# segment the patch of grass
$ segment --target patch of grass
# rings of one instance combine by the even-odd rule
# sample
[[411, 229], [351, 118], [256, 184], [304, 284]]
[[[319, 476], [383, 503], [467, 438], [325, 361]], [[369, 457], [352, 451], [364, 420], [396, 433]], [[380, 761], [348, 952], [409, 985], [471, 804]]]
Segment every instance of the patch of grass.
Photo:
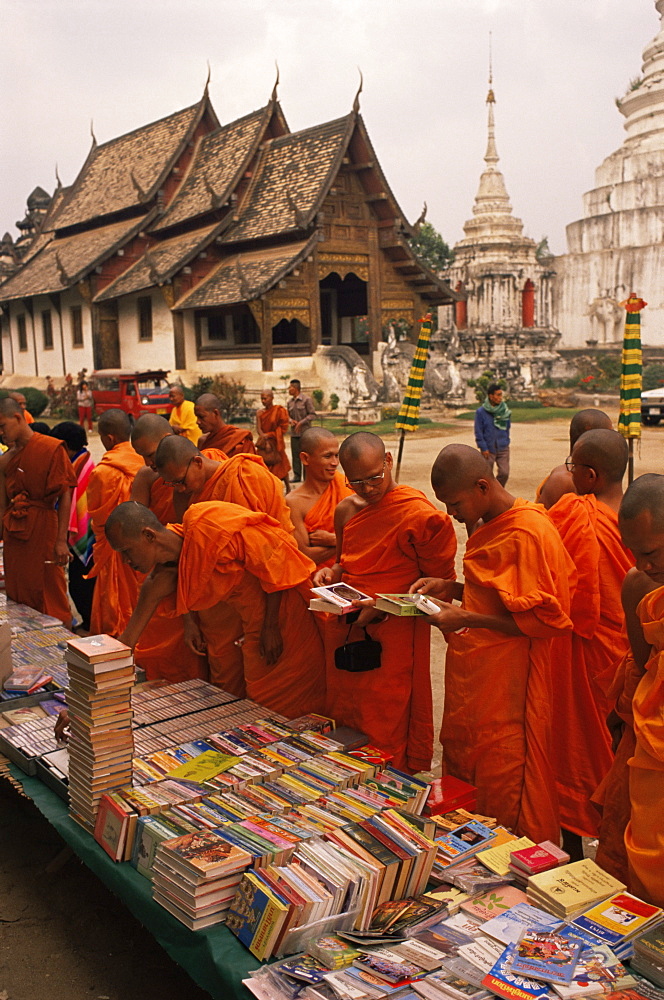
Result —
[[[557, 420], [570, 420], [580, 410], [573, 408], [551, 407], [522, 407], [510, 405], [512, 415], [511, 419], [512, 423]], [[470, 421], [474, 420], [475, 410], [471, 411], [465, 411], [456, 415], [455, 419]]]

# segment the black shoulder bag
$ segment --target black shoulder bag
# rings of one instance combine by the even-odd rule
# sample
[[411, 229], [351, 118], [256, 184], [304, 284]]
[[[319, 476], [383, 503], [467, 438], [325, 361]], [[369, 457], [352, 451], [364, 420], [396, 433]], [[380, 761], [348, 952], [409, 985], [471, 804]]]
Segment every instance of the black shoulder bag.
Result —
[[352, 672], [365, 672], [377, 669], [381, 666], [381, 657], [382, 647], [380, 642], [370, 637], [366, 628], [363, 628], [365, 638], [357, 641], [348, 642], [348, 638], [352, 629], [352, 624], [346, 638], [346, 642], [334, 651], [336, 669]]

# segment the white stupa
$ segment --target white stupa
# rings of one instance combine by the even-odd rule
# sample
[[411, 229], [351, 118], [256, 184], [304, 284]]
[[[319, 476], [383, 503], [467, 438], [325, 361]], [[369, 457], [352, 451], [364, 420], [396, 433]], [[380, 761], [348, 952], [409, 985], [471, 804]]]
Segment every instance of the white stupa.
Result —
[[627, 135], [621, 147], [605, 159], [595, 172], [595, 188], [583, 196], [584, 218], [567, 226], [568, 253], [555, 259], [556, 277], [554, 314], [565, 345], [579, 347], [618, 343], [622, 338], [625, 313], [619, 305], [633, 290], [650, 304], [641, 317], [643, 345], [664, 346], [664, 0], [656, 0], [655, 5], [661, 20], [660, 31], [643, 52], [642, 76], [633, 82], [628, 92], [618, 103]]

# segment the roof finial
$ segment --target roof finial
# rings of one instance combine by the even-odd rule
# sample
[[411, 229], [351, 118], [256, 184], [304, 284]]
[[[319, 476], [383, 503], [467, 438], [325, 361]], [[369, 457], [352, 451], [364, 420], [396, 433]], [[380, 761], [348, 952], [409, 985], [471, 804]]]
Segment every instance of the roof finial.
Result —
[[360, 110], [360, 101], [359, 99], [363, 89], [363, 75], [361, 70], [358, 66], [358, 70], [360, 78], [360, 83], [356, 94], [354, 100], [352, 108], [354, 114], [358, 114]]
[[277, 60], [275, 60], [276, 73], [276, 77], [271, 96], [271, 102], [277, 102], [277, 92], [280, 80], [279, 66]]
[[493, 90], [493, 82], [492, 59], [492, 32], [489, 32], [489, 88], [486, 103], [495, 103], [495, 98]]
[[92, 139], [92, 145], [93, 149], [97, 147], [97, 142], [96, 137], [94, 131], [94, 127], [93, 120], [91, 117], [90, 124], [90, 132]]
[[424, 201], [422, 211], [419, 217], [414, 224], [413, 228], [414, 228], [417, 233], [419, 230], [426, 220], [426, 218], [428, 207], [426, 201]]
[[204, 97], [208, 96], [209, 89], [209, 85], [211, 80], [211, 69], [209, 60], [206, 60], [207, 68], [207, 76], [205, 85], [204, 90]]
[[56, 161], [55, 167], [56, 189], [57, 190], [59, 190], [63, 186], [59, 175], [58, 166], [57, 162]]

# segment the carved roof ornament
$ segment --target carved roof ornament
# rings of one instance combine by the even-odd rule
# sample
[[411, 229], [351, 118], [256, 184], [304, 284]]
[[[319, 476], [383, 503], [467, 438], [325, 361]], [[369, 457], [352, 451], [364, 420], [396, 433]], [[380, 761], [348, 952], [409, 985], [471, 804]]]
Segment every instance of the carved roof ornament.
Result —
[[216, 209], [220, 207], [224, 198], [216, 193], [207, 176], [205, 173], [203, 177], [203, 182], [206, 190], [210, 196], [211, 209]]
[[55, 261], [59, 276], [61, 282], [63, 286], [68, 286], [72, 284], [72, 280], [67, 273], [61, 261], [58, 251], [56, 249], [55, 256]]
[[140, 185], [138, 181], [135, 176], [133, 168], [130, 171], [130, 178], [132, 185], [136, 191], [138, 195], [139, 201], [144, 201], [146, 194]]
[[357, 115], [360, 111], [360, 95], [363, 89], [363, 75], [361, 70], [358, 66], [358, 70], [360, 78], [360, 83], [353, 102], [352, 109], [353, 113]]
[[270, 99], [272, 103], [277, 103], [277, 93], [280, 80], [280, 76], [278, 63], [275, 59], [276, 77]]
[[146, 250], [144, 257], [148, 267], [150, 280], [153, 285], [158, 286], [162, 284], [163, 280], [156, 267], [156, 263], [149, 250]]
[[420, 215], [414, 224], [413, 228], [417, 233], [424, 222], [425, 222], [428, 208], [426, 201], [424, 201], [422, 211]]
[[56, 190], [60, 190], [63, 187], [61, 179], [59, 175], [58, 165], [56, 161], [55, 168]]
[[209, 60], [207, 60], [207, 76], [205, 84], [203, 98], [209, 97], [209, 87], [211, 80], [211, 69]]
[[299, 228], [306, 228], [307, 222], [307, 218], [306, 216], [297, 205], [289, 188], [286, 192], [287, 201], [290, 208], [293, 211], [296, 225]]
[[97, 140], [94, 131], [94, 127], [93, 120], [91, 117], [90, 124], [90, 132], [92, 139], [92, 150], [95, 150], [97, 147]]
[[239, 257], [236, 262], [236, 271], [239, 282], [241, 295], [244, 300], [247, 301], [251, 300], [254, 296], [252, 291], [248, 284], [239, 260]]

